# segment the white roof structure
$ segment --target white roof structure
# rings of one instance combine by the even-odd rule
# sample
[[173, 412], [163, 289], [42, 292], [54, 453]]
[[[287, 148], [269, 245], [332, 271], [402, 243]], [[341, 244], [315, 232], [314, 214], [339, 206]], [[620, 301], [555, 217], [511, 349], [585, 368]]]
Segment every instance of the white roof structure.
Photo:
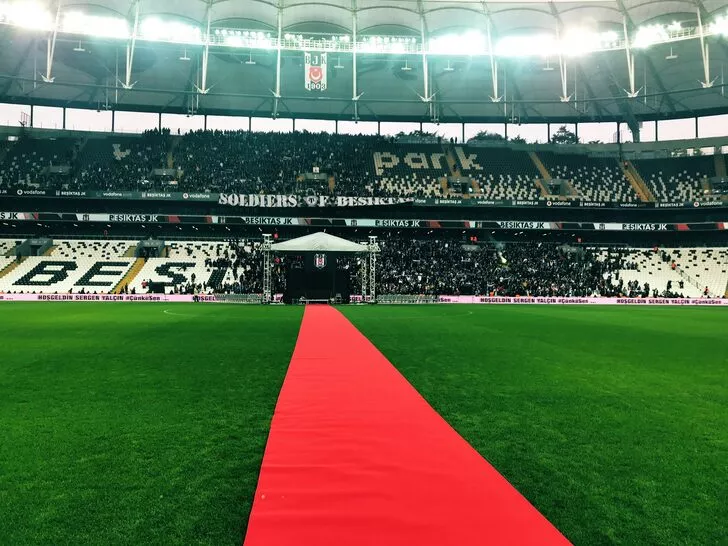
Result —
[[365, 245], [360, 244], [322, 232], [320, 232], [272, 245], [273, 251], [280, 252], [338, 252], [353, 253], [368, 252], [369, 248]]

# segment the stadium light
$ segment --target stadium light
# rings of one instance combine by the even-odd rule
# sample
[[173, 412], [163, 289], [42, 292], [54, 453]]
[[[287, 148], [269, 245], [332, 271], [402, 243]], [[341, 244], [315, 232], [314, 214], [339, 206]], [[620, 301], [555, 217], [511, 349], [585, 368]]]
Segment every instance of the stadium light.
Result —
[[502, 38], [495, 44], [494, 49], [495, 54], [500, 57], [519, 57], [540, 56], [549, 57], [558, 53], [558, 50], [555, 37], [542, 34], [543, 35], [520, 36], [511, 36]]
[[716, 18], [716, 19], [711, 26], [711, 31], [716, 34], [726, 37], [728, 37], [728, 15], [724, 15]]
[[32, 30], [49, 30], [53, 28], [53, 17], [49, 11], [41, 5], [35, 2], [14, 2], [10, 3], [0, 4], [0, 21], [22, 28]]
[[172, 21], [164, 21], [155, 17], [151, 17], [144, 20], [140, 26], [140, 37], [146, 40], [155, 41], [160, 41], [187, 44], [198, 44], [202, 43], [202, 34], [200, 28], [180, 22]]
[[525, 36], [512, 36], [503, 38], [496, 43], [494, 50], [496, 55], [502, 57], [529, 57], [533, 56], [548, 57], [558, 56], [571, 57], [582, 56], [597, 51], [619, 47], [620, 43], [620, 36], [615, 31], [599, 32], [581, 28], [574, 28], [566, 30], [561, 38], [551, 35], [545, 34]]
[[633, 41], [633, 48], [643, 49], [659, 43], [669, 41], [669, 34], [667, 26], [654, 24], [642, 27], [638, 29]]
[[61, 30], [64, 32], [110, 38], [125, 39], [129, 38], [129, 29], [126, 19], [115, 17], [94, 16], [78, 12], [69, 12], [64, 15], [61, 24]]
[[[277, 35], [267, 31], [217, 28], [212, 32], [211, 45], [251, 49], [315, 50], [337, 52], [350, 52], [353, 48], [362, 53], [389, 54], [418, 54], [424, 52], [435, 55], [462, 56], [491, 55], [499, 57], [571, 57], [584, 55], [597, 51], [605, 51], [626, 48], [623, 32], [601, 32], [579, 27], [563, 30], [559, 36], [549, 34], [504, 36], [490, 49], [486, 36], [475, 30], [432, 37], [423, 44], [422, 39], [409, 36], [377, 35], [357, 38], [344, 34], [313, 33], [309, 34], [286, 34], [279, 45]], [[728, 14], [724, 12], [703, 27], [704, 32], [699, 33], [693, 22], [685, 23], [676, 20], [663, 24], [653, 24], [638, 28], [630, 40], [631, 47], [643, 49], [658, 44], [713, 35], [728, 37]], [[69, 11], [64, 10], [58, 23], [57, 32], [128, 41], [131, 33], [130, 23], [123, 17], [88, 15], [77, 9]], [[38, 0], [0, 0], [0, 23], [34, 31], [53, 31], [57, 15]], [[160, 16], [153, 16], [142, 20], [137, 38], [147, 41], [177, 43], [183, 45], [201, 45], [207, 38], [202, 28], [184, 22], [167, 20]]]
[[460, 35], [449, 34], [433, 38], [429, 40], [428, 49], [428, 53], [433, 54], [456, 55], [475, 55], [487, 53], [486, 41], [486, 37], [482, 34], [476, 31], [469, 31], [464, 34]]

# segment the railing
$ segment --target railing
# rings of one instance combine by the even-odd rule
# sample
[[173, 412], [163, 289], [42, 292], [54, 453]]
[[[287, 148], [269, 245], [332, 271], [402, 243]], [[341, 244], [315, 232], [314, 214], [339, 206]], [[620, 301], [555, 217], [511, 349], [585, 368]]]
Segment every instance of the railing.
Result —
[[[702, 291], [706, 287], [703, 285], [690, 275], [678, 266], [674, 269], [683, 279], [696, 288]], [[710, 297], [715, 295], [709, 292]]]

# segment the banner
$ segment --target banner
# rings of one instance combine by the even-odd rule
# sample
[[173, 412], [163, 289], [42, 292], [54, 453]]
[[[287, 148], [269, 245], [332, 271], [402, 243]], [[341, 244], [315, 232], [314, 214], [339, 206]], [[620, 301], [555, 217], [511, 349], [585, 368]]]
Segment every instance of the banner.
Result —
[[291, 194], [287, 195], [232, 194], [219, 194], [218, 204], [236, 207], [260, 208], [295, 208], [316, 207], [320, 208], [331, 207], [386, 206], [412, 203], [413, 199], [409, 198], [381, 197], [360, 197], [300, 195]]
[[637, 305], [704, 306], [728, 306], [728, 299], [688, 298], [677, 298], [673, 299], [663, 298], [610, 298], [588, 297], [494, 297], [472, 296], [439, 296], [438, 303], [461, 304], [505, 304], [526, 305], [530, 304], [545, 305]]
[[[195, 296], [191, 295], [139, 294], [134, 295], [129, 294], [19, 294], [0, 293], [0, 301], [10, 302], [13, 301], [33, 301], [56, 302], [161, 302], [176, 303], [185, 302], [189, 303], [194, 301]], [[217, 302], [215, 295], [198, 295], [197, 298], [199, 302]]]
[[728, 208], [728, 201], [695, 201], [683, 203], [645, 203], [641, 202], [623, 203], [570, 200], [566, 201], [554, 200], [499, 200], [455, 197], [449, 198], [379, 197], [360, 196], [296, 195], [227, 194], [198, 192], [132, 191], [52, 190], [17, 188], [0, 188], [0, 197], [86, 199], [197, 202], [216, 202], [221, 205], [257, 208], [336, 207], [410, 205], [435, 208], [450, 207], [501, 208], [541, 208], [620, 209], [701, 209]]
[[[673, 299], [659, 298], [608, 298], [548, 297], [494, 297], [472, 296], [440, 296], [436, 298], [437, 303], [446, 304], [528, 305], [612, 305], [635, 306], [708, 306], [712, 307], [723, 306], [728, 307], [728, 299], [686, 298]], [[32, 301], [41, 302], [85, 302], [188, 303], [193, 303], [195, 296], [189, 295], [139, 294], [135, 295], [99, 294], [6, 294], [0, 293], [0, 302]], [[225, 303], [226, 296], [204, 295], [197, 295], [198, 301], [205, 303]], [[361, 302], [361, 296], [352, 296], [352, 301]], [[281, 295], [275, 295], [274, 302], [281, 302]]]
[[327, 53], [312, 52], [304, 52], [305, 84], [306, 91], [326, 91], [327, 87]]
[[534, 231], [620, 231], [643, 232], [692, 231], [719, 231], [726, 230], [728, 222], [662, 223], [613, 223], [534, 221], [501, 221], [414, 219], [385, 218], [381, 219], [353, 218], [299, 217], [265, 216], [171, 215], [122, 213], [61, 213], [39, 212], [0, 212], [0, 221], [87, 222], [137, 224], [221, 224], [284, 227], [302, 226], [328, 228], [339, 227], [352, 227], [390, 229], [477, 229], [487, 230]]

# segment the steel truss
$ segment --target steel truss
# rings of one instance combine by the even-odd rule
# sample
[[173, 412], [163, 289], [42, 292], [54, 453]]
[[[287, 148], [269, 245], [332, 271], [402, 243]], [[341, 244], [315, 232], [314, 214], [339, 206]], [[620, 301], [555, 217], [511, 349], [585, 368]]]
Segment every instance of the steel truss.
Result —
[[368, 249], [368, 290], [369, 288], [368, 300], [371, 304], [376, 302], [376, 274], [377, 254], [379, 251], [379, 247], [377, 241], [377, 236], [369, 236]]
[[272, 235], [268, 234], [264, 234], [262, 247], [263, 253], [263, 298], [262, 303], [272, 303], [272, 246], [273, 242]]

